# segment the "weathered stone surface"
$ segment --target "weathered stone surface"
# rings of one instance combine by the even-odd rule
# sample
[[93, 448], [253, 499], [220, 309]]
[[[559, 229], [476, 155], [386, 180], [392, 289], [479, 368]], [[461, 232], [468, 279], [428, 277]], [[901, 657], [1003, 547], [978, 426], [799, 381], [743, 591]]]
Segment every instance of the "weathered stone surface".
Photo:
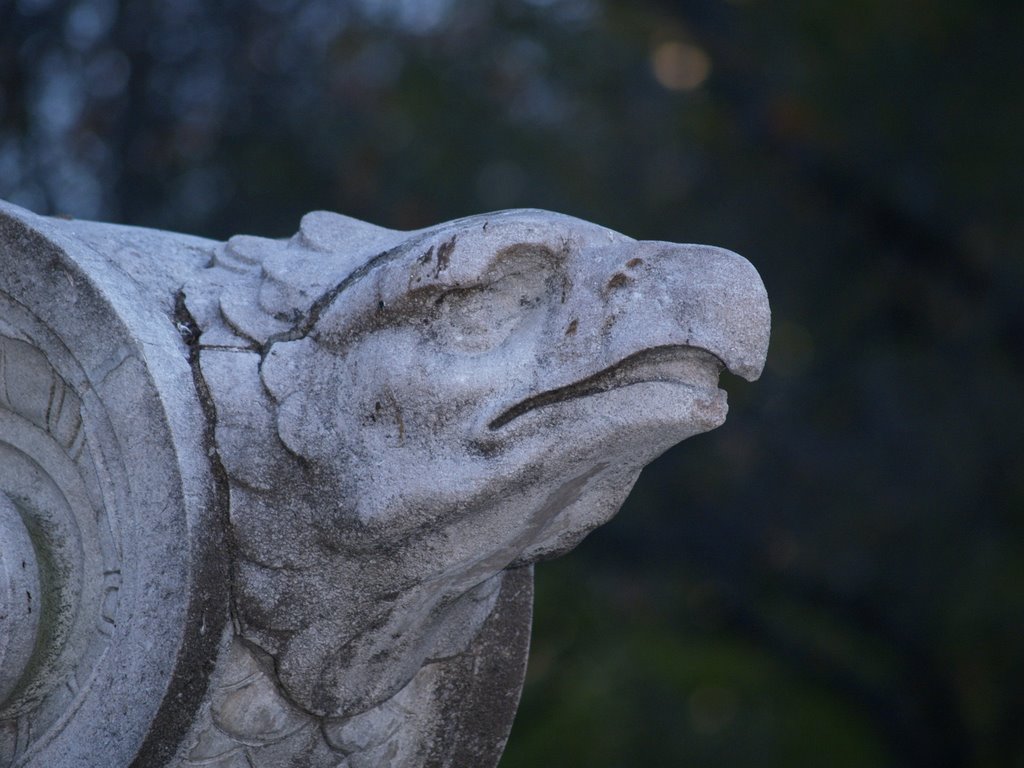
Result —
[[[0, 646], [20, 658], [28, 645], [44, 660], [0, 682], [16, 692], [0, 705], [0, 765], [254, 765], [362, 766], [494, 765], [501, 753], [521, 687], [530, 618], [531, 562], [567, 551], [616, 512], [644, 465], [678, 441], [721, 424], [727, 408], [716, 381], [723, 367], [752, 380], [760, 373], [768, 341], [769, 311], [761, 281], [746, 260], [718, 248], [637, 241], [593, 224], [541, 211], [511, 211], [473, 217], [414, 232], [396, 232], [330, 213], [310, 213], [289, 241], [238, 235], [224, 244], [160, 232], [43, 218], [3, 205], [0, 215], [0, 387], [0, 492], [0, 530], [45, 530], [31, 539], [49, 612], [36, 628], [21, 615]], [[112, 629], [98, 639], [74, 627], [91, 611]], [[13, 532], [0, 556], [3, 567], [28, 545]], [[103, 707], [121, 706], [126, 725], [112, 734]]]

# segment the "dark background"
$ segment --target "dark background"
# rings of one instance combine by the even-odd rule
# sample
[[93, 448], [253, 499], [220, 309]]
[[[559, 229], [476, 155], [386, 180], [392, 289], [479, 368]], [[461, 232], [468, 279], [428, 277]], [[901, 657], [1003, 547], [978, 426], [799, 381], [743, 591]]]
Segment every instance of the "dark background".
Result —
[[621, 515], [567, 558], [539, 566], [534, 646], [525, 697], [502, 766], [942, 767], [1022, 768], [1024, 754], [1024, 2], [771, 0], [218, 0], [0, 0], [0, 196], [36, 211], [167, 228], [222, 238], [238, 232], [285, 237], [308, 209], [332, 209], [394, 228], [413, 228], [486, 210], [522, 206], [549, 208], [593, 220], [638, 238], [718, 244], [747, 255], [764, 277], [775, 313], [768, 368], [757, 384], [728, 379], [732, 411], [725, 427], [680, 446], [649, 467]]

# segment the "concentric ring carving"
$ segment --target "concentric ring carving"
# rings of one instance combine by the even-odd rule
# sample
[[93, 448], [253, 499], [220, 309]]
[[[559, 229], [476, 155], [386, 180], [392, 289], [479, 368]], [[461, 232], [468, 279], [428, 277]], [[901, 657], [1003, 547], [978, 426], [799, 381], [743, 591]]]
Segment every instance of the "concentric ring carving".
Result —
[[117, 480], [122, 470], [117, 443], [104, 408], [75, 359], [41, 321], [8, 295], [0, 294], [0, 445], [0, 490], [14, 505], [28, 531], [39, 568], [41, 592], [39, 630], [32, 656], [18, 685], [0, 705], [0, 766], [15, 765], [28, 760], [37, 747], [55, 737], [68, 721], [93, 682], [95, 668], [109, 646], [117, 623], [122, 566], [122, 546], [119, 520], [126, 512], [127, 497]]
[[39, 217], [0, 201], [0, 488], [5, 518], [24, 534], [18, 546], [36, 558], [42, 611], [35, 638], [10, 646], [20, 670], [0, 677], [0, 768], [106, 768], [113, 765], [163, 765], [171, 757], [201, 701], [227, 618], [227, 573], [220, 504], [211, 472], [203, 410], [196, 393], [188, 351], [173, 323], [174, 269], [186, 270], [206, 259], [199, 240], [186, 250], [182, 264], [153, 272], [151, 284], [133, 274], [147, 253], [164, 253], [160, 235]]

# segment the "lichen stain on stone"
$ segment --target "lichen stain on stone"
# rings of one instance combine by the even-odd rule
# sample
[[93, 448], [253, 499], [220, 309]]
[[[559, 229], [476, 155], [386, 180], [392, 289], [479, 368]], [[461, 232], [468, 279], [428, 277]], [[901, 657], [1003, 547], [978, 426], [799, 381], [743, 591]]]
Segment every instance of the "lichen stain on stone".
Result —
[[453, 234], [451, 238], [440, 245], [437, 250], [437, 267], [435, 276], [439, 276], [441, 272], [447, 269], [450, 264], [450, 258], [456, 244], [457, 236]]
[[605, 287], [606, 294], [609, 294], [615, 290], [626, 286], [632, 282], [632, 278], [621, 272], [616, 272], [609, 280]]

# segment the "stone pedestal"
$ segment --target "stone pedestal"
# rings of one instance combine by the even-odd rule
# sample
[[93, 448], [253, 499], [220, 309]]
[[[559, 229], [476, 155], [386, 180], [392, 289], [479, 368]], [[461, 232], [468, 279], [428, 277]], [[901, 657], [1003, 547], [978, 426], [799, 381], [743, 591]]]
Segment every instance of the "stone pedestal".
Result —
[[715, 383], [723, 366], [750, 379], [760, 372], [768, 341], [768, 304], [755, 270], [737, 255], [707, 247], [638, 242], [587, 222], [535, 210], [474, 217], [415, 232], [387, 230], [334, 214], [310, 213], [289, 241], [239, 236], [224, 243], [144, 229], [40, 217], [0, 203], [0, 766], [63, 768], [137, 766], [494, 766], [501, 754], [522, 686], [530, 625], [533, 561], [565, 552], [617, 510], [643, 465], [673, 444], [724, 421], [726, 399]]

